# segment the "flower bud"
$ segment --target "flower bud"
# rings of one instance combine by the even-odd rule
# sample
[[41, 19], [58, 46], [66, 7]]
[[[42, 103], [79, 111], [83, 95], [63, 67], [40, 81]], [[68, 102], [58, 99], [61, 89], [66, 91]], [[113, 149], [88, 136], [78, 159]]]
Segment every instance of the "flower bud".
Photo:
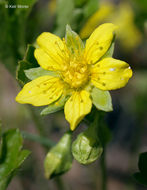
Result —
[[99, 140], [97, 132], [95, 129], [96, 128], [92, 125], [84, 132], [80, 133], [75, 141], [73, 142], [72, 147], [72, 153], [74, 157], [79, 163], [84, 164], [89, 164], [93, 162], [97, 159], [99, 158], [102, 153], [103, 149]]
[[71, 151], [71, 147], [72, 133], [70, 132], [66, 132], [60, 140], [48, 153], [45, 159], [44, 163], [45, 173], [45, 177], [49, 179], [61, 174], [65, 173], [67, 171], [71, 168], [72, 164], [73, 157], [72, 156]]

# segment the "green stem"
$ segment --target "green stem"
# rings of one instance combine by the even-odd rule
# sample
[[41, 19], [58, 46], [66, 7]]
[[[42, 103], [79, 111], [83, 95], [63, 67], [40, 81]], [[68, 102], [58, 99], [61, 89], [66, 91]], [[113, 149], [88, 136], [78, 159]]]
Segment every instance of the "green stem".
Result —
[[53, 180], [55, 180], [57, 188], [60, 190], [65, 190], [66, 188], [65, 187], [65, 183], [64, 185], [63, 181], [61, 177], [57, 177]]
[[102, 188], [100, 189], [104, 190], [107, 190], [107, 180], [106, 165], [106, 157], [105, 159], [106, 151], [104, 146], [103, 151], [100, 161], [101, 170], [102, 178]]
[[55, 145], [55, 143], [47, 138], [40, 136], [25, 132], [26, 131], [21, 131], [22, 134], [25, 139], [37, 142], [42, 145], [48, 148], [50, 148]]
[[96, 112], [95, 114], [95, 118], [97, 118], [96, 121], [96, 125], [98, 125], [97, 127], [100, 141], [103, 147], [103, 152], [100, 159], [101, 175], [102, 182], [101, 183], [101, 190], [107, 190], [107, 179], [106, 164], [106, 147], [107, 141], [105, 137], [106, 137], [107, 133], [105, 130], [106, 125], [105, 127], [104, 115], [106, 115], [102, 112]]
[[40, 136], [46, 136], [46, 132], [44, 130], [44, 125], [45, 125], [42, 119], [41, 120], [41, 116], [39, 116], [31, 106], [28, 106], [29, 112], [30, 110], [31, 117], [34, 123], [36, 128], [37, 128], [38, 131]]

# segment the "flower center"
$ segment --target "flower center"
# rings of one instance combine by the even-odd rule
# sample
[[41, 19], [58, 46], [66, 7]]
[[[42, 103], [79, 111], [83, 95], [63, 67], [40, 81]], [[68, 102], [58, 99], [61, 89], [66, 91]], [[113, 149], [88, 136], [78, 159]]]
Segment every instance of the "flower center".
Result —
[[82, 58], [78, 58], [78, 60], [75, 56], [73, 59], [70, 59], [69, 63], [65, 65], [63, 69], [62, 76], [63, 80], [67, 83], [73, 88], [79, 88], [84, 85], [85, 85], [85, 84], [88, 80], [88, 73], [89, 75], [88, 69], [89, 71], [88, 67], [88, 63], [87, 65], [86, 63]]

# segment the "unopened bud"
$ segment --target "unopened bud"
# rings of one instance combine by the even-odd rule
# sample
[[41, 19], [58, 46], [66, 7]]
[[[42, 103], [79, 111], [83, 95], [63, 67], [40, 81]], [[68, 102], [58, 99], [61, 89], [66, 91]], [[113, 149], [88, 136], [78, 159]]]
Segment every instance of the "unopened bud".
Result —
[[67, 171], [71, 168], [72, 164], [73, 157], [72, 156], [71, 151], [71, 147], [72, 133], [70, 132], [66, 132], [68, 133], [65, 133], [58, 143], [49, 151], [45, 159], [44, 165], [45, 171], [45, 177], [49, 179], [61, 174], [65, 173]]
[[72, 147], [72, 153], [74, 157], [79, 163], [84, 164], [89, 164], [93, 162], [97, 159], [99, 158], [102, 153], [103, 149], [99, 140], [97, 132], [95, 129], [95, 127], [91, 125], [85, 132], [80, 133], [75, 141], [73, 142]]

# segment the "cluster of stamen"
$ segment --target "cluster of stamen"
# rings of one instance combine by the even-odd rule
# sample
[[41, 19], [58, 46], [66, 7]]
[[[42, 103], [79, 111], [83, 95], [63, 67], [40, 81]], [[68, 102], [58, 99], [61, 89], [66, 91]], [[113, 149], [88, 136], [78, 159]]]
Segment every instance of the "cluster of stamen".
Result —
[[79, 88], [86, 84], [86, 83], [88, 80], [88, 65], [86, 64], [87, 63], [82, 61], [84, 60], [76, 57], [72, 58], [74, 59], [71, 58], [68, 63], [64, 66], [62, 73], [62, 77], [65, 82], [69, 84], [71, 88]]

